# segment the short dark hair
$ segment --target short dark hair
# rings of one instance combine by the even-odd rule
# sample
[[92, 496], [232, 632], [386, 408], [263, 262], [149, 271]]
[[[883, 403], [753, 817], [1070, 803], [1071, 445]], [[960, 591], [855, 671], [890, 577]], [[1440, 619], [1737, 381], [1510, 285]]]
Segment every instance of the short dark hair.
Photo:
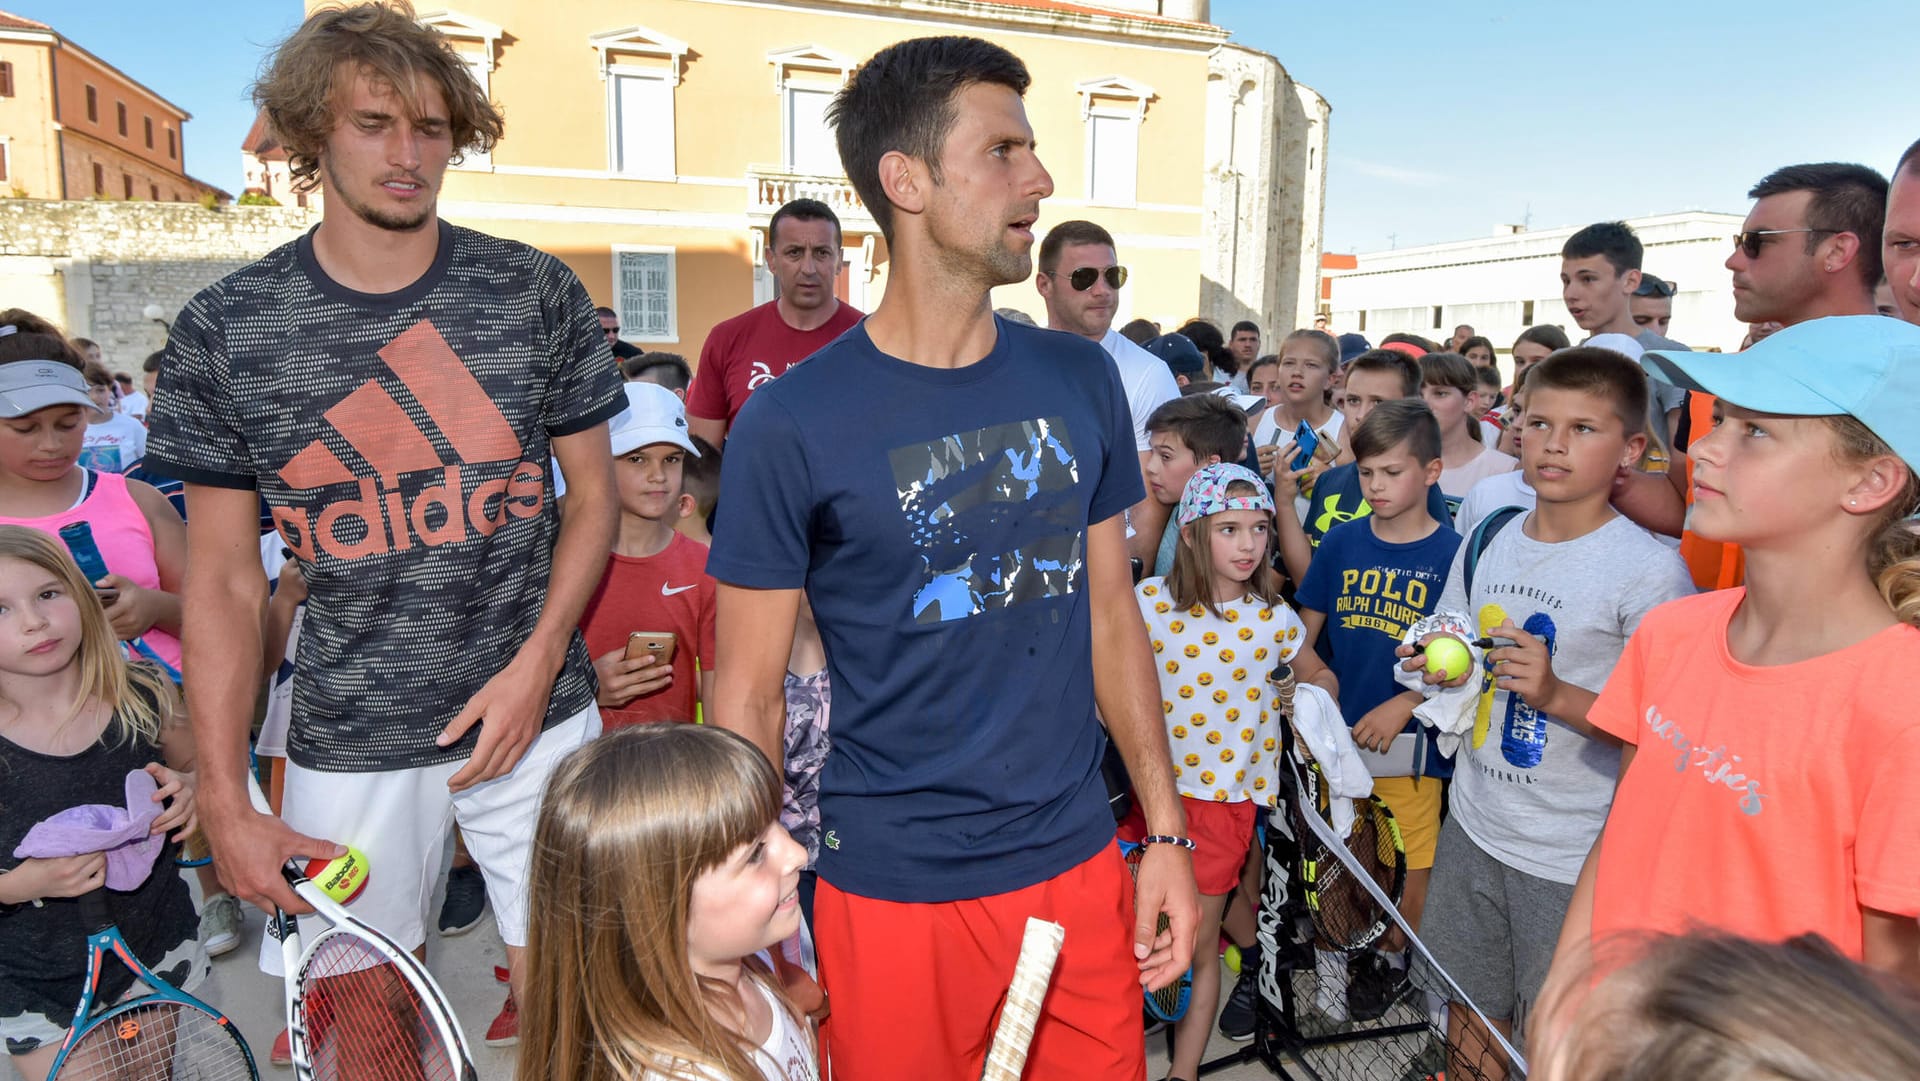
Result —
[[1299, 329], [1290, 332], [1282, 342], [1281, 352], [1285, 351], [1285, 344], [1296, 341], [1308, 341], [1321, 350], [1328, 372], [1338, 371], [1341, 352], [1338, 341], [1324, 331], [1312, 329]]
[[1400, 351], [1378, 348], [1364, 352], [1347, 364], [1348, 378], [1359, 372], [1382, 372], [1394, 375], [1401, 380], [1402, 390], [1400, 397], [1409, 399], [1418, 398], [1420, 394], [1422, 374], [1418, 362]]
[[798, 198], [788, 202], [775, 211], [769, 222], [767, 234], [767, 244], [770, 251], [777, 242], [778, 225], [784, 220], [809, 221], [827, 221], [833, 225], [837, 245], [843, 236], [841, 223], [834, 211], [824, 202], [810, 198]]
[[1869, 167], [1860, 164], [1828, 162], [1785, 166], [1769, 174], [1751, 189], [1748, 196], [1756, 199], [1803, 190], [1812, 193], [1806, 212], [1806, 226], [1816, 231], [1806, 234], [1806, 251], [1811, 254], [1825, 233], [1852, 233], [1859, 242], [1855, 263], [1869, 289], [1876, 287], [1884, 272], [1881, 250], [1889, 185], [1887, 179]]
[[1171, 399], [1158, 407], [1150, 416], [1145, 427], [1149, 434], [1168, 432], [1175, 435], [1201, 462], [1214, 455], [1227, 462], [1238, 462], [1245, 456], [1248, 436], [1246, 415], [1224, 397], [1210, 393], [1194, 393]]
[[619, 362], [623, 375], [630, 382], [650, 376], [648, 381], [656, 382], [670, 390], [685, 391], [690, 385], [692, 376], [690, 367], [685, 358], [677, 354], [666, 352], [643, 352]]
[[1572, 344], [1564, 330], [1559, 325], [1543, 324], [1527, 328], [1516, 338], [1515, 347], [1528, 343], [1540, 345], [1554, 351], [1568, 348]]
[[1260, 328], [1257, 324], [1249, 320], [1240, 320], [1233, 325], [1229, 334], [1229, 338], [1244, 332], [1253, 332], [1256, 336], [1261, 333]]
[[165, 354], [165, 350], [152, 352], [145, 359], [142, 366], [142, 371], [146, 373], [159, 373]]
[[1275, 354], [1265, 354], [1257, 357], [1249, 364], [1244, 374], [1250, 382], [1253, 376], [1261, 367], [1273, 366], [1277, 367], [1280, 358]]
[[1920, 140], [1915, 140], [1902, 154], [1889, 178], [1895, 177], [1917, 159], [1920, 159]]
[[968, 36], [921, 37], [896, 43], [871, 56], [854, 73], [828, 108], [826, 122], [835, 127], [838, 152], [846, 175], [888, 242], [893, 241], [893, 209], [879, 180], [879, 162], [886, 153], [897, 151], [925, 163], [935, 183], [942, 182], [941, 151], [956, 118], [954, 98], [963, 89], [983, 83], [1004, 86], [1023, 96], [1032, 80], [1026, 67], [1015, 54], [992, 42]]
[[1491, 388], [1497, 391], [1501, 388], [1501, 376], [1497, 369], [1491, 366], [1476, 366], [1476, 374], [1479, 385], [1486, 388]]
[[1082, 220], [1070, 220], [1056, 225], [1047, 232], [1040, 245], [1037, 257], [1037, 267], [1040, 272], [1051, 274], [1058, 266], [1062, 249], [1069, 246], [1088, 245], [1101, 245], [1112, 249], [1116, 248], [1113, 238], [1105, 228], [1093, 222]]
[[1122, 336], [1137, 345], [1142, 345], [1159, 335], [1158, 325], [1151, 321], [1144, 318], [1136, 318], [1121, 327], [1119, 332]]
[[595, 308], [596, 317], [605, 318], [612, 318], [618, 321], [619, 317], [617, 312], [610, 307], [604, 306], [600, 306]]
[[1529, 394], [1545, 389], [1565, 390], [1589, 394], [1608, 399], [1627, 436], [1644, 432], [1647, 424], [1648, 387], [1646, 374], [1638, 363], [1622, 354], [1605, 348], [1582, 346], [1559, 351], [1528, 370], [1527, 387]]
[[1351, 443], [1356, 462], [1391, 452], [1405, 443], [1410, 454], [1423, 465], [1441, 457], [1442, 438], [1436, 417], [1426, 403], [1415, 398], [1381, 402], [1355, 430]]
[[1580, 259], [1603, 255], [1614, 269], [1616, 278], [1627, 271], [1641, 269], [1645, 249], [1632, 229], [1621, 221], [1594, 223], [1577, 231], [1564, 244], [1560, 252], [1562, 259]]
[[718, 497], [723, 449], [713, 445], [700, 436], [694, 434], [690, 439], [698, 455], [683, 457], [682, 491], [694, 497], [696, 514], [703, 519], [712, 513]]

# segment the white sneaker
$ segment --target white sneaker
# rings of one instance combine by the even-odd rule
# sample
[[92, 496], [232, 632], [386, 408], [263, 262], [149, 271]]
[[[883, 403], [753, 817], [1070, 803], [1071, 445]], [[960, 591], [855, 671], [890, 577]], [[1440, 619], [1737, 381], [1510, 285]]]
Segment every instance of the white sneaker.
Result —
[[239, 945], [242, 916], [238, 900], [229, 894], [220, 893], [206, 899], [201, 913], [198, 936], [204, 950], [209, 957], [216, 957], [232, 951]]

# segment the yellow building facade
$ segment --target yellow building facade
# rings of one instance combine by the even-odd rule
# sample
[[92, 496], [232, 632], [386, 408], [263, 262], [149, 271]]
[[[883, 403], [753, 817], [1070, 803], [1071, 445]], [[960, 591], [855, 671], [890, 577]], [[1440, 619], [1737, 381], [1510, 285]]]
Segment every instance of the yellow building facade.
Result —
[[[1221, 125], [1209, 122], [1210, 70], [1229, 33], [1207, 21], [1205, 0], [1114, 0], [1100, 7], [1043, 0], [651, 0], [639, 5], [611, 0], [469, 0], [461, 9], [420, 9], [420, 21], [447, 36], [506, 116], [506, 137], [494, 151], [449, 170], [440, 207], [446, 219], [531, 244], [566, 260], [598, 302], [620, 311], [623, 336], [638, 346], [682, 353], [693, 361], [713, 325], [773, 296], [762, 266], [767, 220], [783, 202], [802, 195], [826, 201], [842, 219], [847, 267], [838, 292], [857, 308], [872, 309], [885, 289], [889, 254], [877, 228], [843, 176], [824, 108], [861, 60], [894, 42], [923, 35], [962, 34], [988, 38], [1021, 55], [1034, 79], [1025, 101], [1042, 156], [1056, 183], [1035, 232], [1072, 217], [1096, 220], [1112, 232], [1133, 275], [1122, 299], [1122, 319], [1143, 315], [1170, 324], [1203, 312], [1209, 206], [1208, 157]], [[997, 290], [994, 303], [1044, 315], [1029, 281]], [[1312, 207], [1315, 262], [1319, 210]]]
[[0, 194], [39, 199], [90, 199], [190, 202], [209, 192], [223, 198], [225, 193], [184, 173], [184, 125], [190, 114], [46, 25], [0, 11]]

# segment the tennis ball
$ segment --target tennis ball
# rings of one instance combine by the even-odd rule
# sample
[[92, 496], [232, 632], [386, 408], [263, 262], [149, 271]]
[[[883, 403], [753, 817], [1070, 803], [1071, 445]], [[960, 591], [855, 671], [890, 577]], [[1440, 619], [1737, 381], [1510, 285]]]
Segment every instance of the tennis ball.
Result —
[[369, 865], [367, 858], [359, 849], [349, 846], [345, 854], [330, 860], [310, 859], [305, 869], [307, 876], [330, 898], [341, 905], [349, 904], [357, 898], [364, 889], [368, 881]]
[[1425, 647], [1425, 667], [1427, 671], [1448, 680], [1456, 678], [1468, 670], [1471, 663], [1471, 654], [1467, 646], [1458, 639], [1450, 636], [1444, 636], [1434, 640]]

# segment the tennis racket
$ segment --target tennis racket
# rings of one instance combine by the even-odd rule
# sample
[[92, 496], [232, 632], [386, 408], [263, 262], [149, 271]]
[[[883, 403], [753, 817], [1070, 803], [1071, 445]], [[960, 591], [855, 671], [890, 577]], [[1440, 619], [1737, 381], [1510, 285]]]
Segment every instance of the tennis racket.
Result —
[[[1193, 969], [1190, 963], [1185, 972], [1173, 983], [1157, 991], [1143, 990], [1145, 1009], [1157, 1020], [1170, 1023], [1180, 1020], [1187, 1011], [1191, 997]], [[1132, 842], [1118, 840], [1122, 855], [1131, 877], [1137, 879], [1138, 869], [1146, 847]], [[1170, 924], [1166, 913], [1161, 913], [1155, 934], [1166, 931]]]
[[[457, 1019], [421, 961], [382, 933], [354, 917], [309, 880], [297, 860], [281, 868], [286, 881], [328, 927], [303, 942], [296, 919], [277, 909], [267, 931], [280, 940], [285, 974], [285, 1004], [294, 1071], [300, 1081], [477, 1081], [477, 1074]], [[255, 778], [249, 773], [249, 793], [256, 811], [271, 813]]]
[[[1376, 795], [1353, 801], [1356, 821], [1341, 842], [1352, 860], [1341, 859], [1304, 818], [1311, 813], [1330, 825], [1332, 795], [1327, 792], [1320, 766], [1307, 754], [1307, 767], [1294, 798], [1288, 801], [1300, 846], [1301, 892], [1317, 931], [1326, 946], [1344, 952], [1357, 952], [1380, 940], [1391, 924], [1390, 914], [1356, 877], [1365, 873], [1395, 905], [1402, 899], [1407, 871], [1404, 841], [1391, 810]], [[1296, 681], [1290, 667], [1282, 665], [1271, 675], [1284, 715], [1292, 722]]]
[[1024, 932], [1018, 961], [983, 1068], [981, 1081], [1020, 1081], [1037, 1020], [1064, 937], [1064, 928], [1058, 924], [1029, 916]]
[[[48, 1075], [50, 1081], [257, 1081], [259, 1076], [249, 1047], [227, 1017], [200, 1000], [171, 986], [146, 967], [128, 946], [108, 908], [106, 891], [103, 887], [81, 896], [77, 903], [89, 932], [85, 989], [71, 1025]], [[108, 955], [118, 958], [152, 993], [95, 1011]]]

